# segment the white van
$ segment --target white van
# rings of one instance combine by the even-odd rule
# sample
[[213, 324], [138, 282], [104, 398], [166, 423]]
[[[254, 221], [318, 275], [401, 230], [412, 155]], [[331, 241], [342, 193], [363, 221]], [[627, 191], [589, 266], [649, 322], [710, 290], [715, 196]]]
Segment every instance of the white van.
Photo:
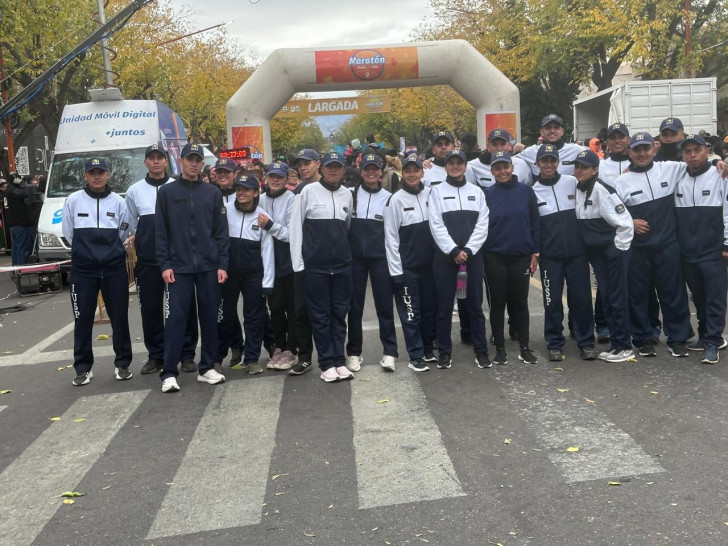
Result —
[[52, 163], [49, 171], [45, 197], [38, 224], [38, 254], [41, 262], [52, 262], [70, 259], [70, 246], [62, 235], [61, 223], [64, 203], [68, 196], [84, 186], [84, 164], [89, 158], [100, 157], [106, 160], [110, 169], [109, 187], [123, 196], [130, 185], [143, 178], [147, 172], [143, 162], [145, 149], [153, 143], [162, 143], [169, 152], [169, 162], [171, 174], [179, 174], [179, 154], [187, 139], [182, 119], [168, 107], [160, 102], [152, 100], [104, 100], [100, 101], [68, 105], [64, 108], [57, 136]]

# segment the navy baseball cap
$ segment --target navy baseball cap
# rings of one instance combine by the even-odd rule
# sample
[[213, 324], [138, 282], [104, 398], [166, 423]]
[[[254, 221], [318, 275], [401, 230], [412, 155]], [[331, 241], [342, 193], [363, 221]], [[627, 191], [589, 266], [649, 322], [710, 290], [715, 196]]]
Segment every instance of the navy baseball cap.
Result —
[[654, 145], [654, 140], [652, 136], [648, 133], [644, 132], [639, 132], [634, 134], [631, 138], [630, 145], [630, 150], [640, 145]]
[[233, 172], [237, 169], [238, 165], [234, 160], [227, 158], [220, 158], [215, 164], [215, 170], [225, 170]]
[[559, 150], [555, 145], [551, 144], [542, 144], [539, 148], [537, 152], [536, 159], [537, 161], [545, 157], [554, 157], [558, 162], [559, 158]]
[[607, 130], [607, 138], [616, 132], [618, 132], [626, 136], [629, 136], [629, 131], [626, 125], [622, 123], [617, 122], [609, 126]]
[[512, 164], [512, 158], [510, 153], [505, 151], [499, 151], [492, 154], [491, 159], [491, 165], [499, 162], [503, 162]]
[[562, 126], [564, 125], [563, 120], [561, 117], [555, 114], [549, 114], [543, 118], [541, 122], [541, 126], [542, 128], [549, 124], [550, 123], [556, 123]]
[[682, 122], [679, 118], [673, 117], [664, 119], [660, 125], [660, 133], [664, 130], [671, 130], [677, 132], [685, 129]]
[[691, 134], [686, 136], [684, 140], [682, 141], [681, 146], [683, 146], [687, 143], [691, 142], [699, 144], [699, 145], [708, 146], [707, 142], [704, 137], [698, 134]]
[[319, 161], [320, 159], [319, 153], [312, 149], [302, 149], [296, 157], [296, 161], [300, 160], [311, 161]]
[[411, 154], [407, 156], [406, 156], [403, 162], [403, 168], [410, 164], [414, 164], [416, 165], [421, 169], [423, 168], [423, 164], [418, 155], [414, 153]]
[[378, 154], [368, 153], [362, 157], [361, 165], [361, 169], [363, 169], [370, 165], [375, 165], [382, 170], [383, 164], [382, 159]]
[[93, 158], [88, 160], [85, 164], [84, 171], [88, 172], [95, 169], [99, 169], [105, 171], [110, 171], [105, 160], [101, 158]]
[[234, 180], [234, 186], [239, 186], [250, 189], [260, 189], [260, 182], [256, 176], [252, 175], [243, 175]]
[[204, 158], [204, 150], [202, 146], [197, 144], [187, 143], [182, 149], [180, 156], [184, 158], [188, 157], [192, 155], [198, 155], [201, 159]]
[[511, 136], [505, 129], [497, 128], [490, 131], [488, 135], [487, 140], [489, 142], [493, 140], [499, 140], [497, 139], [503, 140], [509, 142], [511, 141]]
[[167, 152], [165, 148], [161, 145], [157, 143], [155, 143], [146, 148], [144, 159], [148, 158], [152, 153], [156, 152], [161, 154], [167, 157]]
[[337, 152], [333, 151], [325, 154], [322, 165], [327, 166], [336, 163], [341, 164], [339, 165], [345, 166], [345, 160], [343, 156]]
[[455, 143], [453, 137], [450, 132], [445, 131], [441, 131], [437, 133], [436, 133], [433, 139], [433, 145], [438, 139], [443, 138], [447, 140], [451, 143]]
[[287, 163], [280, 161], [276, 161], [270, 165], [266, 175], [276, 175], [283, 178], [287, 178], [289, 170]]
[[454, 148], [449, 152], [448, 153], [445, 159], [445, 163], [449, 162], [452, 158], [457, 157], [461, 159], [462, 161], [467, 163], [467, 157], [464, 151], [458, 148]]
[[570, 164], [578, 164], [589, 167], [599, 167], [600, 163], [600, 158], [596, 153], [591, 150], [582, 150]]

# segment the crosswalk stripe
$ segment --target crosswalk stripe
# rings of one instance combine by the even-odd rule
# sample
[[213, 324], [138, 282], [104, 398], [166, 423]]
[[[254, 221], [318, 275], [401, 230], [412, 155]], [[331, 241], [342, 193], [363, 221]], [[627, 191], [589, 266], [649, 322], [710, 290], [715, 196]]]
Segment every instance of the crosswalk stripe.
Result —
[[0, 412], [7, 408], [9, 406], [0, 406]]
[[364, 509], [427, 500], [465, 496], [442, 439], [440, 432], [429, 412], [424, 394], [416, 377], [405, 371], [393, 374], [384, 372], [379, 366], [365, 366], [357, 374], [352, 386], [351, 402], [353, 413], [354, 439], [359, 500], [359, 508]]
[[[0, 543], [18, 546], [32, 543], [61, 505], [60, 495], [64, 492], [74, 490], [94, 463], [98, 460], [116, 434], [138, 407], [150, 391], [136, 391], [132, 392], [97, 395], [80, 398], [62, 415], [60, 421], [54, 422], [14, 461], [0, 475], [0, 505], [5, 513], [0, 521]], [[73, 422], [75, 419], [86, 419], [82, 422]]]
[[[517, 362], [504, 367], [498, 366], [493, 368], [498, 381], [506, 384], [510, 390], [508, 397], [514, 409], [539, 438], [543, 444], [551, 461], [561, 472], [569, 483], [600, 479], [664, 472], [663, 468], [637, 444], [635, 440], [609, 420], [573, 388], [562, 393], [564, 377], [556, 373], [544, 373], [544, 369]], [[579, 449], [575, 452], [568, 452], [569, 447]], [[515, 355], [509, 355], [509, 360], [515, 359]]]
[[275, 436], [284, 383], [278, 376], [236, 381], [217, 386], [210, 402], [205, 410], [167, 494], [147, 535], [147, 539], [174, 536], [234, 527], [257, 524], [261, 521], [271, 458], [275, 444]]

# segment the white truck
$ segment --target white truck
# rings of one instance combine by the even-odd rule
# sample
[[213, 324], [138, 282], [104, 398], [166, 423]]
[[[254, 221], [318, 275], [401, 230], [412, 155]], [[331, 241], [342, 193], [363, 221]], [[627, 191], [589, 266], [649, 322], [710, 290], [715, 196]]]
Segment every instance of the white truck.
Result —
[[711, 134], [716, 134], [718, 117], [717, 112], [717, 89], [716, 78], [697, 78], [695, 79], [683, 79], [624, 82], [573, 102], [574, 130], [574, 140], [585, 141], [596, 136], [600, 130], [616, 122], [621, 122], [627, 125], [631, 134], [639, 131], [648, 132], [653, 135], [658, 134], [661, 121], [669, 117], [678, 117], [683, 123], [687, 134], [704, 130]]
[[179, 174], [179, 154], [187, 139], [183, 123], [180, 117], [163, 103], [152, 100], [101, 100], [93, 102], [68, 105], [64, 108], [57, 136], [43, 204], [38, 225], [38, 253], [40, 262], [54, 262], [70, 259], [70, 244], [63, 238], [61, 227], [63, 206], [67, 197], [84, 186], [84, 164], [91, 157], [102, 157], [108, 162], [111, 175], [109, 181], [110, 188], [123, 196], [129, 186], [145, 176], [144, 153], [148, 145], [161, 142], [169, 152], [169, 162], [171, 174]]

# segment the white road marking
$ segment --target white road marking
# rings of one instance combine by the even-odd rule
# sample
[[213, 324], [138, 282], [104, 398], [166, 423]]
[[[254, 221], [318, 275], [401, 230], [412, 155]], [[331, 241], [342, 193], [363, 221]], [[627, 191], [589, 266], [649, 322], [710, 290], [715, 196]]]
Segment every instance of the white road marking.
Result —
[[394, 374], [385, 372], [377, 365], [365, 366], [357, 373], [352, 385], [351, 403], [353, 412], [354, 442], [358, 483], [359, 507], [362, 509], [465, 495], [443, 442], [439, 429], [430, 414], [424, 394], [414, 373], [401, 364], [401, 369]]
[[[585, 402], [585, 398], [574, 389], [564, 392], [557, 391], [563, 386], [563, 377], [517, 361], [516, 354], [510, 354], [510, 364], [504, 367], [495, 365], [493, 369], [499, 382], [505, 383], [509, 390], [508, 399], [514, 409], [539, 438], [543, 444], [552, 463], [558, 467], [568, 483], [600, 479], [664, 472], [663, 468], [637, 444], [635, 440], [609, 420], [594, 406]], [[568, 447], [579, 447], [578, 452], [568, 452]], [[545, 359], [539, 355], [539, 359], [542, 364]]]
[[[68, 349], [56, 351], [40, 352], [35, 352], [31, 353], [32, 349], [22, 353], [0, 357], [0, 368], [21, 365], [43, 364], [45, 363], [65, 361], [70, 364], [73, 362], [73, 345], [71, 344]], [[109, 345], [98, 346], [94, 346], [93, 350], [95, 359], [112, 356], [115, 354], [109, 338], [109, 341], [103, 342]], [[146, 349], [143, 343], [133, 343], [132, 348], [133, 354], [141, 354], [146, 355]], [[134, 371], [134, 362], [132, 365], [132, 371]]]
[[9, 406], [0, 406], [0, 412], [7, 408]]
[[[3, 508], [3, 516], [0, 520], [0, 544], [31, 545], [44, 527], [62, 505], [61, 492], [74, 491], [88, 471], [104, 452], [116, 434], [139, 406], [150, 391], [131, 392], [97, 395], [80, 398], [62, 415], [60, 421], [54, 422], [14, 461], [0, 475], [0, 504]], [[85, 418], [85, 422], [73, 423], [74, 419]], [[79, 504], [85, 499], [76, 499]]]
[[219, 529], [258, 524], [262, 519], [263, 506], [269, 475], [269, 467], [275, 445], [275, 435], [284, 383], [278, 376], [237, 381], [214, 387], [215, 392], [202, 417], [166, 496], [147, 535], [147, 539], [182, 535]]

